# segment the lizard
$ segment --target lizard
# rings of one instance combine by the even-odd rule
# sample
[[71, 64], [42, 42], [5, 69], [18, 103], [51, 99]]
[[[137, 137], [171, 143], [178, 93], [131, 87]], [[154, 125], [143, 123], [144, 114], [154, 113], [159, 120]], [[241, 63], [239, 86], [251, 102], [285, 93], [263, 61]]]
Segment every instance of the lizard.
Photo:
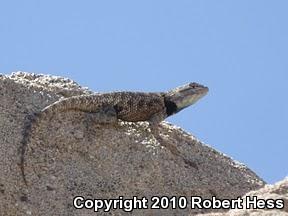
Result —
[[[26, 186], [28, 185], [25, 175], [25, 153], [32, 134], [42, 118], [50, 117], [51, 118], [61, 112], [66, 112], [70, 110], [92, 113], [96, 115], [97, 123], [108, 123], [120, 120], [129, 122], [148, 121], [152, 134], [159, 136], [158, 135], [158, 129], [160, 122], [168, 117], [197, 102], [201, 98], [206, 95], [209, 88], [195, 82], [192, 82], [166, 92], [153, 92], [149, 93], [141, 92], [131, 92], [127, 91], [85, 95], [73, 96], [59, 100], [46, 107], [40, 111], [27, 116], [27, 120], [22, 133], [23, 137], [21, 141], [20, 158], [20, 167], [23, 180]], [[175, 153], [175, 149], [169, 149]]]

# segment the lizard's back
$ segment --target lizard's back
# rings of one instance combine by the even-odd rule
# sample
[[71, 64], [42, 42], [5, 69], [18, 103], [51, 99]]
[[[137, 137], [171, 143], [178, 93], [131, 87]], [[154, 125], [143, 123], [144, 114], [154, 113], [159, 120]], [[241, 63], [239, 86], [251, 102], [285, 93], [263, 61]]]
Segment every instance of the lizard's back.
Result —
[[109, 107], [114, 108], [117, 114], [117, 118], [126, 121], [144, 121], [149, 120], [154, 114], [165, 111], [165, 105], [164, 100], [160, 93], [151, 93], [129, 92], [114, 92], [112, 93], [97, 94], [76, 96], [64, 99], [56, 102], [47, 107], [40, 112], [40, 116], [44, 115], [47, 116], [53, 116], [58, 113], [67, 111], [72, 110], [87, 112], [91, 112], [91, 113], [100, 111], [104, 108]]

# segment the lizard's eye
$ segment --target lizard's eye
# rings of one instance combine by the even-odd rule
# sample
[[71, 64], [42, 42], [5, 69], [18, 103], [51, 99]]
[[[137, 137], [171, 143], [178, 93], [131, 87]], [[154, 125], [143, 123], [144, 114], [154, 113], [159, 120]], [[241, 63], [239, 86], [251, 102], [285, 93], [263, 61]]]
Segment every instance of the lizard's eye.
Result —
[[195, 85], [191, 85], [191, 88], [194, 89], [197, 87]]
[[197, 83], [193, 82], [194, 83], [190, 83], [189, 86], [193, 89], [195, 89], [199, 87], [205, 87]]
[[190, 83], [190, 87], [194, 89], [195, 89], [197, 85], [194, 83]]

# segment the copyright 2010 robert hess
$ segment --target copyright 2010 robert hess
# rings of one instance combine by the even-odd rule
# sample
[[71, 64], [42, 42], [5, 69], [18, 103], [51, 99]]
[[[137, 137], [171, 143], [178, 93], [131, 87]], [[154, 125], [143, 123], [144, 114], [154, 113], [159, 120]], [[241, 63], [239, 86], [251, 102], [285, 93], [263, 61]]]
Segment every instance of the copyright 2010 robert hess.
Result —
[[95, 212], [102, 211], [107, 212], [118, 209], [122, 210], [126, 212], [131, 212], [136, 209], [140, 210], [151, 209], [185, 209], [189, 208], [194, 209], [243, 209], [244, 205], [248, 209], [284, 209], [284, 199], [262, 199], [255, 196], [248, 196], [243, 199], [239, 197], [235, 199], [219, 199], [213, 196], [213, 197], [209, 199], [205, 199], [199, 196], [193, 196], [189, 197], [181, 196], [154, 196], [149, 198], [145, 197], [138, 197], [134, 196], [131, 198], [125, 198], [122, 196], [112, 199], [92, 199], [86, 198], [82, 196], [76, 196], [73, 200], [73, 204], [74, 208], [79, 209], [90, 209]]

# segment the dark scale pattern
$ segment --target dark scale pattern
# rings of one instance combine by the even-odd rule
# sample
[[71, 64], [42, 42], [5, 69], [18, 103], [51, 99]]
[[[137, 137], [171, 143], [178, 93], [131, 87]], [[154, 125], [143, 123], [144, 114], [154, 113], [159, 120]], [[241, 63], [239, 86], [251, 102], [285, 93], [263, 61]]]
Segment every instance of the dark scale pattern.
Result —
[[112, 93], [98, 94], [92, 95], [76, 96], [61, 100], [56, 102], [45, 108], [42, 112], [45, 115], [53, 116], [59, 112], [62, 112], [72, 110], [76, 110], [86, 112], [97, 112], [101, 110], [106, 107], [112, 107], [116, 110], [117, 118], [125, 121], [129, 121], [133, 122], [138, 121], [146, 121], [150, 119], [153, 115], [158, 114], [165, 114], [165, 107], [164, 98], [160, 94], [154, 93], [148, 93], [126, 92], [114, 92]]

